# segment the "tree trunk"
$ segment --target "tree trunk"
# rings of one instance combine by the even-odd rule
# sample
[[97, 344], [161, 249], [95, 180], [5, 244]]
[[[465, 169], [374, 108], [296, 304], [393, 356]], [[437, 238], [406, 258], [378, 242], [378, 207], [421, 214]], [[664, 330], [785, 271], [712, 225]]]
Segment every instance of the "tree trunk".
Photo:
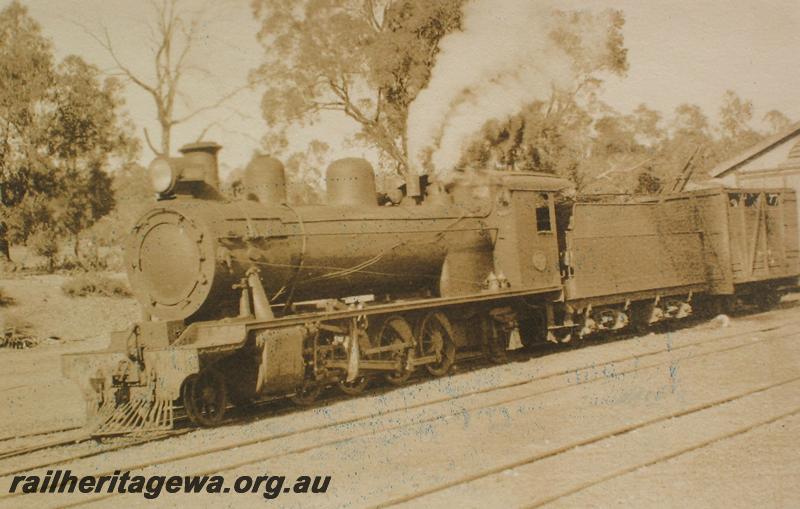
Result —
[[13, 262], [10, 256], [10, 242], [4, 239], [0, 239], [0, 255], [8, 262]]
[[4, 258], [7, 262], [12, 262], [10, 255], [10, 243], [8, 240], [7, 228], [5, 223], [0, 223], [0, 256]]
[[170, 157], [171, 141], [171, 126], [167, 123], [161, 122], [161, 150], [163, 157]]
[[76, 263], [80, 266], [84, 266], [81, 262], [79, 248], [79, 244], [80, 240], [79, 237], [80, 233], [78, 232], [79, 233], [75, 233], [74, 244], [73, 249], [74, 255], [76, 259]]

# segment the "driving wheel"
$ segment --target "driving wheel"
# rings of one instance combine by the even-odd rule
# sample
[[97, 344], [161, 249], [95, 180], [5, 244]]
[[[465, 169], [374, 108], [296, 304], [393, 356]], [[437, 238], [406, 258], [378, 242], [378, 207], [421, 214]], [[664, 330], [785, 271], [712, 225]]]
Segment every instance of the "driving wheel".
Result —
[[431, 375], [442, 376], [448, 373], [455, 360], [456, 354], [456, 347], [453, 337], [452, 329], [448, 320], [444, 313], [438, 311], [434, 311], [427, 314], [418, 325], [417, 333], [419, 356], [424, 357], [435, 356], [437, 361], [424, 365]]

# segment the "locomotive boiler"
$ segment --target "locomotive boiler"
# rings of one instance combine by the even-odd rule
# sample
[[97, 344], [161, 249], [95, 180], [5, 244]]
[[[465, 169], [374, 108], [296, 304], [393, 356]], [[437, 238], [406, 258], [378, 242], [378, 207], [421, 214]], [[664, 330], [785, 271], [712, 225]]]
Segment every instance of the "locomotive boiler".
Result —
[[182, 157], [155, 159], [149, 169], [158, 200], [134, 225], [125, 244], [125, 262], [131, 287], [142, 308], [142, 319], [124, 331], [114, 332], [106, 351], [64, 355], [63, 372], [79, 384], [89, 407], [88, 428], [96, 435], [169, 429], [181, 415], [199, 425], [219, 425], [229, 406], [288, 397], [298, 404], [309, 404], [328, 386], [356, 395], [375, 379], [401, 385], [416, 371], [445, 376], [457, 360], [483, 356], [500, 363], [509, 348], [545, 341], [565, 342], [597, 332], [684, 318], [700, 309], [718, 311], [737, 299], [770, 304], [795, 285], [800, 272], [795, 195], [791, 190], [710, 189], [652, 197], [611, 198], [574, 196], [567, 181], [540, 173], [483, 171], [460, 174], [447, 183], [409, 175], [405, 186], [378, 194], [372, 167], [364, 159], [344, 159], [331, 163], [325, 175], [327, 195], [325, 205], [301, 205], [288, 202], [283, 164], [269, 156], [255, 156], [245, 171], [239, 196], [227, 199], [219, 190], [216, 143], [195, 143], [181, 148]]
[[248, 272], [257, 270], [270, 303], [368, 294], [380, 295], [437, 292], [441, 285], [445, 294], [452, 290], [441, 279], [441, 270], [448, 251], [490, 252], [490, 239], [480, 224], [481, 211], [466, 216], [454, 204], [409, 208], [379, 206], [371, 168], [365, 160], [347, 159], [333, 163], [328, 172], [328, 207], [293, 207], [286, 203], [282, 166], [275, 160], [263, 157], [255, 159], [247, 169], [244, 190], [255, 200], [235, 201], [186, 199], [182, 197], [162, 201], [137, 222], [126, 246], [127, 267], [130, 283], [146, 314], [160, 320], [210, 320], [238, 315], [240, 299], [239, 284], [247, 284]]
[[[384, 374], [394, 382], [405, 380], [418, 365], [443, 373], [453, 364], [456, 347], [480, 347], [487, 334], [495, 338], [508, 336], [515, 311], [496, 294], [534, 296], [559, 291], [559, 260], [555, 233], [554, 194], [569, 183], [551, 176], [526, 174], [488, 175], [463, 179], [446, 186], [430, 182], [420, 197], [389, 198], [376, 192], [373, 168], [363, 159], [336, 160], [326, 171], [326, 205], [294, 205], [287, 202], [283, 164], [268, 156], [256, 156], [245, 170], [240, 199], [228, 200], [218, 192], [217, 144], [198, 143], [182, 147], [182, 158], [156, 158], [149, 169], [158, 200], [134, 225], [125, 244], [125, 262], [130, 284], [142, 310], [142, 320], [127, 331], [113, 334], [109, 352], [64, 357], [64, 370], [79, 381], [92, 409], [111, 409], [109, 416], [102, 410], [96, 412], [106, 431], [136, 414], [145, 428], [171, 421], [172, 404], [181, 400], [190, 419], [203, 424], [219, 419], [229, 398], [247, 401], [274, 394], [295, 394], [296, 399], [307, 399], [327, 383], [340, 384], [345, 391], [359, 391], [371, 375]], [[451, 320], [435, 306], [446, 303], [461, 308], [467, 320]], [[190, 403], [195, 394], [211, 392], [222, 399]], [[476, 326], [486, 334], [467, 333]]]

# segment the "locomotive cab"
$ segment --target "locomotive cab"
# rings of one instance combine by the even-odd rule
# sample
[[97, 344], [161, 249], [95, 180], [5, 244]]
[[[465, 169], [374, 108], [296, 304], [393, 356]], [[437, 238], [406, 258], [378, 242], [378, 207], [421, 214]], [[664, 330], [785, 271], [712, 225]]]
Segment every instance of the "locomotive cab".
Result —
[[572, 185], [568, 181], [545, 174], [513, 172], [501, 175], [501, 186], [494, 200], [496, 205], [493, 220], [499, 233], [494, 250], [494, 263], [502, 285], [504, 278], [510, 288], [540, 289], [560, 287], [561, 277], [555, 204], [558, 194]]
[[[515, 290], [532, 289], [548, 291], [560, 287], [560, 277], [556, 225], [554, 208], [558, 192], [571, 186], [568, 181], [541, 173], [484, 171], [463, 173], [447, 186], [447, 191], [454, 205], [465, 215], [484, 216], [485, 235], [491, 238], [486, 251], [477, 250], [472, 246], [463, 252], [450, 248], [443, 272], [442, 295], [460, 295], [507, 288]], [[452, 277], [452, 267], [458, 267], [457, 277]]]

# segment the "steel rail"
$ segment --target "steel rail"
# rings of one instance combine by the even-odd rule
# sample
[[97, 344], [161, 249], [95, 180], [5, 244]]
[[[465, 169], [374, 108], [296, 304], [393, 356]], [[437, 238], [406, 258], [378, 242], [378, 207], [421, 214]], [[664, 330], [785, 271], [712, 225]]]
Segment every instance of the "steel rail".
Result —
[[[199, 458], [231, 449], [264, 443], [293, 436], [355, 423], [379, 417], [375, 414], [368, 414], [284, 433], [280, 433], [253, 438], [249, 440], [151, 460], [139, 464], [115, 468], [131, 471], [178, 462], [186, 459]], [[504, 389], [527, 385], [573, 373], [577, 369], [588, 369], [599, 365], [589, 364], [578, 368], [574, 367], [535, 378], [483, 389], [468, 391], [459, 395], [446, 397], [400, 408], [381, 413], [380, 417], [461, 399], [478, 394], [495, 392]], [[283, 456], [288, 456], [346, 442], [364, 436], [373, 435], [374, 430], [363, 433], [357, 433], [335, 439], [309, 445], [278, 453], [274, 453], [199, 472], [195, 472], [189, 475], [206, 475], [223, 472]], [[784, 324], [730, 334], [705, 340], [696, 341], [665, 349], [661, 348], [641, 354], [630, 355], [606, 361], [599, 366], [646, 358], [661, 354], [710, 344], [745, 335], [761, 332], [773, 332], [800, 323], [799, 321], [791, 321]], [[546, 390], [508, 398], [485, 405], [479, 405], [469, 410], [489, 408], [539, 396], [571, 388], [575, 384], [565, 383]], [[690, 355], [682, 358], [684, 360], [699, 358], [755, 345], [784, 337], [780, 335], [773, 335], [758, 340]], [[445, 413], [441, 415], [381, 429], [381, 433], [450, 417], [456, 413]], [[632, 369], [618, 372], [625, 374], [653, 368], [673, 362], [670, 360], [638, 365]], [[95, 502], [119, 495], [112, 493], [65, 505], [61, 507], [72, 507]], [[585, 384], [599, 382], [600, 377], [580, 383]], [[0, 495], [0, 499], [8, 497]]]

